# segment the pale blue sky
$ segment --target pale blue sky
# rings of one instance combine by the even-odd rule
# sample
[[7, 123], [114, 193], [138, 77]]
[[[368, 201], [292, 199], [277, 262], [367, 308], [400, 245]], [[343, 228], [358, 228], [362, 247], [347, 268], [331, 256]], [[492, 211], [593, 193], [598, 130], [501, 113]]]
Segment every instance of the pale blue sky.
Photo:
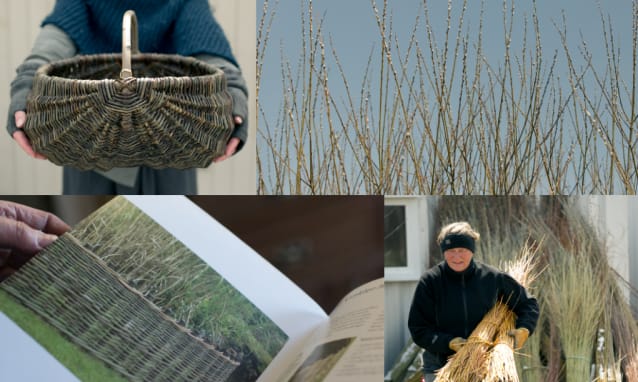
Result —
[[[630, 74], [632, 31], [631, 0], [538, 0], [537, 6], [544, 53], [548, 59], [555, 49], [562, 49], [553, 22], [562, 25], [561, 10], [565, 10], [567, 21], [569, 44], [575, 51], [578, 47], [582, 36], [593, 51], [604, 49], [603, 43], [600, 11], [611, 18], [618, 38], [616, 42], [626, 65], [624, 72]], [[324, 36], [332, 36], [335, 48], [349, 78], [357, 84], [361, 81], [362, 72], [372, 49], [379, 52], [379, 34], [370, 0], [316, 0], [312, 2], [316, 21], [324, 15]], [[278, 4], [270, 0], [270, 8], [276, 8], [277, 15], [271, 31], [268, 53], [265, 60], [261, 86], [264, 92], [270, 95], [259, 100], [265, 106], [274, 107], [279, 100], [271, 95], [280, 92], [280, 46], [288, 59], [294, 64], [301, 49], [301, 3], [307, 8], [308, 0], [279, 0]], [[488, 57], [502, 58], [503, 54], [503, 1], [486, 0], [484, 6], [484, 49]], [[424, 17], [423, 0], [389, 0], [389, 6], [394, 22], [394, 30], [407, 44], [417, 13]], [[442, 40], [446, 24], [448, 2], [444, 0], [427, 1], [434, 33]], [[514, 23], [513, 44], [519, 43], [522, 35], [522, 18], [532, 13], [532, 1], [519, 0], [514, 3], [518, 23]], [[477, 31], [481, 1], [469, 0], [467, 9], [465, 26]], [[462, 1], [456, 0], [452, 4], [453, 24], [461, 10]], [[418, 38], [423, 45], [426, 41], [424, 23], [422, 18]], [[257, 0], [257, 14], [260, 19], [264, 1]], [[607, 59], [604, 51], [600, 56], [601, 64]], [[382, 2], [377, 1], [377, 6], [382, 8]], [[454, 23], [451, 32], [455, 33]]]

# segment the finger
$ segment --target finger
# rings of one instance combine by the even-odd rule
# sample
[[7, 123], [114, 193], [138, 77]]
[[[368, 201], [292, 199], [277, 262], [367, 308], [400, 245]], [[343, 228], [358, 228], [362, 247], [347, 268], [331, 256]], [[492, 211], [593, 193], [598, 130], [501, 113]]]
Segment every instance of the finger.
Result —
[[238, 116], [234, 116], [234, 121], [236, 125], [240, 125], [243, 124], [243, 120], [242, 117]]
[[229, 157], [233, 155], [236, 151], [238, 146], [239, 146], [240, 140], [239, 138], [232, 138], [226, 146], [225, 155]]
[[240, 140], [239, 138], [233, 137], [235, 138], [231, 138], [226, 147], [224, 154], [213, 161], [216, 163], [218, 163], [231, 157], [236, 151], [238, 146], [239, 146]]
[[14, 139], [27, 155], [37, 159], [45, 159], [47, 158], [43, 155], [35, 152], [29, 140], [23, 131], [18, 130], [13, 133], [13, 137]]
[[56, 235], [61, 235], [65, 233], [72, 228], [60, 218], [50, 213], [47, 213], [46, 218], [46, 224], [43, 230], [46, 233]]
[[30, 142], [23, 131], [16, 131], [12, 134], [14, 139], [18, 144], [29, 156], [34, 157], [35, 157], [36, 154], [31, 145]]
[[50, 234], [60, 235], [70, 230], [70, 226], [53, 214], [37, 209], [20, 204], [6, 201], [0, 201], [0, 215], [11, 219], [23, 222], [35, 229], [43, 231]]
[[26, 113], [23, 111], [16, 111], [14, 115], [16, 126], [19, 128], [23, 128], [26, 121]]
[[[35, 152], [32, 147], [31, 143], [23, 132], [20, 132], [18, 139], [14, 132], [14, 137], [20, 146], [27, 154], [37, 159], [45, 159], [47, 158], [43, 155]], [[16, 111], [14, 115], [16, 125], [19, 129], [23, 128], [26, 122], [26, 113], [23, 111]]]
[[31, 255], [37, 253], [57, 239], [56, 235], [49, 234], [33, 228], [21, 221], [16, 221], [6, 217], [0, 217], [0, 247], [14, 249], [26, 255]]
[[213, 161], [214, 163], [218, 163], [223, 161], [229, 158], [229, 156], [224, 154], [225, 155], [223, 155], [219, 157], [214, 159]]

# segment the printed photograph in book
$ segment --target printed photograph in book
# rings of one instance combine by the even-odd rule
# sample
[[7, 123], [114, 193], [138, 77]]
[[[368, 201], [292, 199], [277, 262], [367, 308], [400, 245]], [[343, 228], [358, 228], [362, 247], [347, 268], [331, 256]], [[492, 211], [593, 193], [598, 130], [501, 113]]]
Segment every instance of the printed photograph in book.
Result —
[[336, 364], [346, 351], [348, 347], [356, 338], [345, 338], [328, 342], [317, 346], [311, 354], [303, 363], [292, 377], [289, 382], [323, 381], [328, 373], [332, 368]]
[[[379, 381], [383, 372], [383, 200], [382, 196], [325, 197], [175, 196], [4, 196], [0, 202], [0, 365], [3, 379], [14, 382], [141, 381], [243, 381], [280, 382], [290, 380], [299, 370], [330, 382]], [[30, 227], [11, 241], [11, 226]]]
[[84, 370], [76, 377], [81, 380], [120, 381], [129, 380], [178, 381], [245, 381], [256, 380], [289, 338], [276, 324], [232, 285], [181, 242], [127, 199], [119, 196], [82, 221], [10, 276], [0, 282], [0, 311], [40, 344], [69, 370], [77, 370], [78, 362]]

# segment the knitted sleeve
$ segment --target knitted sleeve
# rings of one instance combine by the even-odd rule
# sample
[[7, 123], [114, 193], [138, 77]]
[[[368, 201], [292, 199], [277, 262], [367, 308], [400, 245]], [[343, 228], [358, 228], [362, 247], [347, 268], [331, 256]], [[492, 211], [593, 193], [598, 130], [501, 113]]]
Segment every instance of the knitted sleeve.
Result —
[[10, 92], [11, 96], [7, 125], [7, 130], [11, 136], [17, 130], [14, 117], [15, 112], [26, 109], [27, 96], [31, 90], [34, 77], [37, 70], [41, 65], [57, 60], [71, 57], [75, 55], [76, 51], [75, 45], [66, 33], [62, 30], [54, 25], [49, 24], [42, 27], [39, 34], [36, 39], [30, 54], [16, 70], [17, 75], [11, 83], [11, 88]]
[[218, 57], [204, 54], [194, 56], [198, 59], [210, 64], [218, 67], [224, 72], [227, 82], [229, 92], [233, 100], [233, 115], [242, 117], [243, 123], [235, 127], [232, 137], [240, 138], [240, 145], [238, 146], [237, 153], [243, 147], [248, 137], [248, 87], [240, 69], [222, 57]]
[[207, 0], [191, 0], [185, 2], [176, 20], [173, 35], [174, 46], [177, 54], [188, 56], [194, 56], [200, 54], [206, 54], [221, 57], [238, 67], [229, 42], [226, 37], [223, 30], [214, 17], [209, 4]]

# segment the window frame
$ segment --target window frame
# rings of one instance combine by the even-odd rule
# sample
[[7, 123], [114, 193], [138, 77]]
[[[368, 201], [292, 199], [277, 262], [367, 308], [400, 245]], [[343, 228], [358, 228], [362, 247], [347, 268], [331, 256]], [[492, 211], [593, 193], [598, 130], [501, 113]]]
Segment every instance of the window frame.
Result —
[[408, 197], [386, 196], [384, 200], [384, 206], [403, 206], [405, 210], [406, 257], [407, 265], [400, 267], [384, 267], [384, 276], [386, 281], [410, 281], [419, 280], [424, 270], [424, 264], [426, 264], [427, 250], [427, 223], [428, 223], [426, 206], [428, 202], [422, 197]]

